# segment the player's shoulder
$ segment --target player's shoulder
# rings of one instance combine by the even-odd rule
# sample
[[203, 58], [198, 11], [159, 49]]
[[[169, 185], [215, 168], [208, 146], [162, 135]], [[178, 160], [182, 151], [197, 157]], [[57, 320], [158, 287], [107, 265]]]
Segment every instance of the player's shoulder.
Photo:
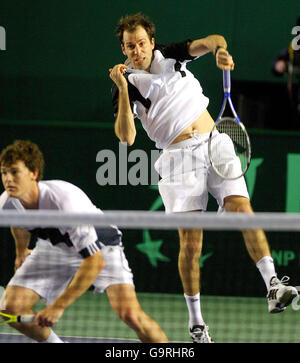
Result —
[[165, 58], [171, 58], [179, 61], [192, 60], [196, 58], [191, 56], [190, 55], [188, 49], [189, 43], [193, 40], [189, 39], [185, 39], [187, 40], [176, 42], [161, 44], [159, 43], [155, 45], [154, 51], [158, 50]]
[[9, 198], [8, 194], [5, 190], [0, 196], [0, 211], [2, 208], [3, 210]]
[[64, 209], [64, 205], [65, 206], [69, 204], [79, 203], [85, 201], [89, 201], [88, 197], [80, 188], [73, 184], [69, 182], [61, 180], [48, 180], [44, 181], [39, 182], [40, 195], [42, 200], [51, 200], [55, 204], [56, 204], [59, 209]]
[[69, 182], [61, 180], [43, 180], [38, 183], [39, 184], [39, 188], [42, 192], [51, 193], [49, 192], [56, 193], [67, 193], [76, 192], [80, 189], [79, 188], [73, 184]]

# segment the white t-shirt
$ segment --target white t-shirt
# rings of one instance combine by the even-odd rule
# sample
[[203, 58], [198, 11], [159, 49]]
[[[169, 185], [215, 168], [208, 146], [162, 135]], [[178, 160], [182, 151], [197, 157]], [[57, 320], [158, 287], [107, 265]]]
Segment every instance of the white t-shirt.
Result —
[[[134, 116], [140, 119], [144, 128], [151, 140], [155, 141], [157, 149], [165, 149], [182, 131], [196, 120], [206, 109], [209, 103], [209, 99], [203, 94], [200, 83], [186, 67], [188, 62], [196, 58], [188, 55], [188, 41], [180, 43], [173, 43], [165, 45], [157, 45], [154, 50], [154, 57], [151, 65], [150, 72], [131, 69], [125, 76], [128, 82], [128, 87], [130, 102]], [[112, 88], [113, 103], [115, 116], [117, 115], [118, 109], [118, 90], [115, 83]]]
[[[43, 227], [35, 228], [23, 226], [37, 239], [37, 243], [56, 247], [77, 255], [78, 253], [84, 258], [93, 255], [101, 249], [101, 245], [121, 245], [121, 241], [122, 233], [114, 226], [96, 229], [92, 226], [88, 225], [83, 225], [76, 227], [63, 227], [53, 228]], [[44, 210], [56, 210], [68, 212], [93, 212], [103, 213], [100, 209], [95, 206], [84, 192], [73, 184], [59, 180], [52, 180], [50, 181], [41, 181], [38, 183], [39, 193], [39, 209]], [[10, 198], [5, 190], [0, 197], [0, 209], [9, 209], [24, 210], [22, 203], [16, 198]]]

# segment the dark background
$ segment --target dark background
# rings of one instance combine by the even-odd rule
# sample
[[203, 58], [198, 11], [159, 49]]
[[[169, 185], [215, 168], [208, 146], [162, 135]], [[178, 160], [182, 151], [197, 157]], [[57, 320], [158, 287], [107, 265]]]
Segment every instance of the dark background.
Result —
[[[6, 29], [6, 50], [0, 50], [0, 149], [18, 138], [31, 140], [39, 144], [44, 153], [46, 161], [45, 179], [64, 179], [81, 187], [100, 208], [109, 209], [149, 210], [159, 196], [157, 190], [146, 186], [99, 186], [96, 181], [96, 172], [100, 165], [96, 161], [97, 152], [104, 149], [118, 151], [118, 141], [113, 132], [113, 119], [110, 92], [111, 83], [107, 69], [123, 61], [119, 42], [114, 33], [115, 24], [122, 15], [141, 11], [149, 16], [157, 25], [156, 41], [162, 43], [190, 38], [194, 39], [217, 33], [225, 35], [230, 53], [234, 56], [236, 67], [232, 75], [232, 91], [235, 105], [250, 134], [253, 146], [253, 158], [263, 158], [264, 162], [257, 170], [252, 200], [253, 208], [258, 211], [300, 211], [297, 206], [294, 210], [287, 209], [288, 154], [300, 154], [300, 125], [291, 112], [286, 86], [287, 77], [277, 78], [271, 74], [271, 61], [293, 38], [291, 31], [300, 13], [300, 1], [273, 0], [245, 2], [235, 0], [221, 1], [170, 1], [150, 2], [142, 0], [126, 2], [116, 1], [73, 0], [25, 1], [3, 0], [0, 5], [0, 25]], [[205, 232], [204, 254], [213, 253], [204, 263], [202, 278], [203, 294], [248, 295], [261, 296], [265, 294], [264, 284], [247, 254], [239, 232]], [[145, 230], [124, 230], [124, 242], [130, 264], [134, 270], [137, 291], [182, 292], [177, 270], [178, 239], [176, 231], [150, 231], [151, 241], [161, 241], [160, 252], [168, 261], [158, 259], [156, 265], [136, 246], [145, 242]], [[268, 233], [279, 274], [290, 274], [297, 283], [300, 257], [297, 233]], [[189, 68], [200, 81], [205, 93], [210, 99], [209, 112], [216, 118], [222, 99], [221, 71], [215, 67], [214, 57], [210, 54], [190, 64]], [[13, 271], [14, 246], [8, 229], [1, 229], [0, 234], [0, 283], [6, 284]], [[146, 136], [145, 132], [138, 126], [138, 137], [133, 147], [127, 150], [142, 149], [149, 153], [155, 146]], [[298, 185], [298, 168], [293, 175], [292, 183]], [[210, 201], [209, 210], [216, 210], [215, 201]], [[300, 199], [296, 189], [294, 199]], [[293, 259], [287, 259], [291, 250]]]
[[[246, 94], [246, 98], [254, 99], [259, 103], [252, 105], [254, 109], [271, 102], [274, 109], [285, 109], [282, 104], [272, 97], [280, 90], [275, 83], [284, 81], [271, 75], [270, 68], [273, 59], [281, 49], [287, 46], [295, 36], [290, 33], [300, 13], [300, 3], [296, 0], [257, 0], [249, 2], [234, 0], [199, 0], [149, 2], [144, 0], [124, 2], [119, 0], [114, 1], [102, 0], [51, 0], [47, 1], [29, 0], [22, 2], [15, 0], [2, 0], [0, 6], [0, 25], [6, 29], [6, 50], [0, 52], [0, 117], [21, 120], [52, 120], [112, 122], [109, 75], [107, 70], [114, 65], [123, 61], [124, 57], [120, 50], [120, 44], [114, 33], [115, 26], [121, 16], [141, 11], [149, 16], [156, 25], [156, 42], [161, 43], [184, 40], [188, 38], [195, 39], [216, 33], [224, 35], [228, 43], [228, 49], [235, 59], [236, 67], [231, 77], [240, 84], [235, 88], [235, 94], [239, 93]], [[221, 78], [221, 71], [215, 68], [214, 57], [210, 54], [191, 64], [190, 68], [200, 80], [205, 93], [210, 99], [209, 111], [215, 116], [220, 106]], [[251, 114], [243, 121], [249, 126], [257, 122]], [[289, 121], [284, 122], [288, 128]]]

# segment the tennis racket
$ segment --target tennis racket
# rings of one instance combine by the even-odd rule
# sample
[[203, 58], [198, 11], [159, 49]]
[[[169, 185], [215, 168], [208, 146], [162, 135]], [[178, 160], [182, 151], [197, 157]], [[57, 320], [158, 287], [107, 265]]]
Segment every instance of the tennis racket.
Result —
[[[224, 98], [220, 112], [213, 128], [210, 133], [208, 141], [208, 152], [210, 161], [213, 168], [218, 175], [225, 179], [232, 180], [237, 179], [245, 174], [249, 167], [251, 159], [251, 146], [249, 137], [245, 127], [239, 118], [234, 108], [231, 97], [231, 77], [229, 69], [228, 70], [223, 71], [223, 80]], [[223, 117], [223, 116], [227, 103], [230, 107], [231, 113], [233, 117]]]
[[3, 321], [0, 321], [0, 326], [9, 323], [31, 323], [34, 321], [35, 317], [35, 315], [31, 314], [24, 315], [20, 315], [16, 316], [17, 315], [12, 315], [0, 312], [0, 317], [5, 319], [1, 320]]

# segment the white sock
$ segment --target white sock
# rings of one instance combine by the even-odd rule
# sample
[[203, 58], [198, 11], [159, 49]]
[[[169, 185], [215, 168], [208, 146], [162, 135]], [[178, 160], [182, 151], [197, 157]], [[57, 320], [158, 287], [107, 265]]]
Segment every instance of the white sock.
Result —
[[264, 257], [258, 261], [256, 265], [260, 272], [263, 278], [266, 285], [268, 291], [270, 288], [270, 281], [272, 277], [277, 276], [275, 269], [274, 263], [272, 257], [268, 256], [266, 256]]
[[50, 334], [47, 340], [42, 341], [41, 343], [64, 343], [54, 332], [51, 328], [50, 330]]
[[189, 296], [185, 294], [184, 295], [187, 305], [189, 313], [189, 327], [191, 328], [196, 325], [203, 325], [205, 324], [201, 313], [200, 298], [200, 293], [197, 294], [193, 296]]

